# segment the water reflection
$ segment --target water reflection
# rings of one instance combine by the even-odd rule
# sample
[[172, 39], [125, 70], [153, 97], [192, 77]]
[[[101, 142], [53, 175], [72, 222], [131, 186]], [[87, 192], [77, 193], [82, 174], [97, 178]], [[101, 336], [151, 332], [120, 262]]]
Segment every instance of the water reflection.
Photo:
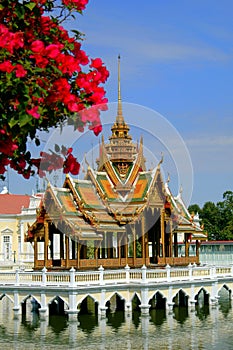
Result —
[[62, 332], [67, 328], [68, 324], [68, 322], [65, 316], [61, 315], [51, 315], [49, 318], [49, 325], [51, 328], [53, 332], [53, 333], [58, 334]]
[[134, 312], [133, 310], [132, 317], [132, 321], [136, 329], [139, 328], [140, 322], [140, 316], [141, 314], [139, 310], [135, 310]]
[[181, 324], [184, 324], [187, 319], [189, 315], [188, 314], [188, 308], [183, 306], [179, 306], [181, 307], [174, 307], [174, 320], [175, 318], [177, 322]]
[[229, 292], [226, 288], [222, 288], [219, 293], [219, 309], [225, 317], [226, 319], [231, 309], [231, 301], [230, 297]]
[[125, 324], [125, 316], [124, 311], [117, 311], [114, 313], [108, 313], [107, 316], [107, 320], [108, 318], [107, 324], [109, 325], [116, 331], [121, 327], [124, 322]]
[[151, 319], [150, 322], [152, 323], [156, 326], [162, 325], [162, 324], [166, 319], [166, 310], [164, 309], [152, 309], [150, 312]]
[[141, 349], [148, 350], [152, 349], [169, 350], [177, 349], [198, 350], [222, 350], [232, 349], [233, 338], [232, 333], [233, 312], [229, 298], [221, 294], [219, 300], [219, 304], [216, 308], [206, 305], [197, 305], [193, 312], [186, 306], [175, 306], [173, 312], [168, 314], [165, 309], [151, 309], [149, 316], [142, 316], [137, 306], [129, 317], [122, 310], [108, 311], [105, 319], [101, 318], [94, 312], [85, 313], [84, 308], [78, 316], [77, 322], [69, 322], [66, 315], [54, 315], [42, 321], [37, 313], [29, 310], [26, 315], [18, 319], [13, 319], [13, 315], [10, 309], [0, 307], [0, 344], [3, 349], [26, 350], [30, 349], [57, 350], [62, 350], [66, 349], [73, 350], [83, 349], [88, 350], [108, 350], [114, 348], [121, 350]]
[[201, 306], [197, 305], [196, 308], [196, 315], [199, 319], [199, 320], [203, 321], [204, 320], [208, 317], [210, 313], [209, 309], [209, 305], [205, 305]]
[[89, 314], [80, 314], [78, 318], [79, 322], [79, 328], [81, 328], [83, 332], [89, 334], [93, 332], [98, 325], [98, 317], [97, 315]]

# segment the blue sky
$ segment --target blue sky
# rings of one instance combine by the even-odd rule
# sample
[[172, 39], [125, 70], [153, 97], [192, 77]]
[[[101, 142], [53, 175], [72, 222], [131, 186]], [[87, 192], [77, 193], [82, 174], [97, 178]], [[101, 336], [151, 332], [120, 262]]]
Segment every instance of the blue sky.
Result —
[[[86, 34], [83, 47], [90, 57], [101, 57], [110, 71], [110, 77], [105, 87], [109, 101], [114, 103], [117, 99], [117, 55], [121, 53], [121, 84], [122, 98], [124, 102], [143, 106], [158, 112], [174, 127], [184, 140], [190, 154], [193, 168], [193, 188], [191, 202], [201, 205], [207, 201], [216, 202], [222, 200], [222, 195], [225, 190], [233, 190], [233, 53], [233, 23], [232, 19], [233, 5], [232, 0], [166, 0], [149, 0], [144, 2], [136, 0], [113, 1], [105, 0], [91, 0], [82, 16], [78, 16], [74, 22], [68, 24], [69, 28], [77, 29]], [[19, 186], [10, 176], [10, 191], [16, 193], [25, 191], [25, 183]]]

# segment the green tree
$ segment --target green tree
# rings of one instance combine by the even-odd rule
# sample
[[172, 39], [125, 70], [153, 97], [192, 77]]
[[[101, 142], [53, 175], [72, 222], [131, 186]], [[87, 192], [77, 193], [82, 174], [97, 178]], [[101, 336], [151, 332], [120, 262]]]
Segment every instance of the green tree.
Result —
[[223, 193], [223, 201], [220, 201], [216, 204], [209, 201], [204, 204], [202, 209], [196, 204], [190, 205], [188, 209], [190, 213], [199, 213], [200, 218], [205, 230], [208, 234], [208, 238], [211, 240], [233, 240], [233, 192], [229, 190]]
[[219, 240], [220, 238], [220, 232], [219, 221], [220, 219], [219, 210], [215, 203], [209, 201], [204, 204], [204, 205], [201, 212], [201, 216], [202, 222], [204, 225], [205, 230], [208, 234], [208, 238], [212, 240]]
[[200, 216], [202, 210], [201, 209], [199, 205], [197, 204], [192, 204], [194, 205], [190, 205], [188, 208], [188, 209], [191, 215], [193, 213], [195, 214], [199, 213]]
[[217, 205], [219, 212], [219, 218], [220, 234], [220, 238], [223, 240], [232, 240], [233, 238], [233, 192], [231, 191], [225, 191], [223, 195], [223, 199], [225, 199], [221, 202], [218, 202]]

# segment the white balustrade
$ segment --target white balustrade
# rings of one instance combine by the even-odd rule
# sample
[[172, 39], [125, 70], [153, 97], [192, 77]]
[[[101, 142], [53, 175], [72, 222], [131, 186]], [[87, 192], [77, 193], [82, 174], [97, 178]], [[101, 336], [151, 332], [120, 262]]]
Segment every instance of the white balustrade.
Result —
[[125, 269], [113, 270], [105, 270], [102, 266], [96, 271], [77, 271], [73, 268], [69, 271], [49, 272], [44, 268], [40, 271], [23, 271], [19, 270], [11, 271], [0, 271], [0, 285], [31, 286], [57, 286], [55, 287], [62, 286], [71, 288], [95, 285], [96, 286], [116, 284], [133, 284], [141, 283], [139, 284], [161, 283], [183, 281], [195, 281], [206, 279], [233, 278], [233, 266], [197, 266], [194, 264], [187, 267], [179, 268], [167, 266], [165, 268], [151, 269], [144, 267], [137, 269], [132, 269], [127, 265]]

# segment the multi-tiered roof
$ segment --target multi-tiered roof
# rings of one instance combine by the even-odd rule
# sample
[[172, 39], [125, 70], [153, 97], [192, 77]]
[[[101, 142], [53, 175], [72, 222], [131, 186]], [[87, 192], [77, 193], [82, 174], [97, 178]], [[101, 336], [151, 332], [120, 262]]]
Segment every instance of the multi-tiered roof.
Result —
[[[159, 261], [160, 247], [162, 243], [164, 263], [166, 254], [170, 257], [172, 249], [165, 248], [172, 246], [173, 234], [183, 233], [196, 240], [207, 239], [201, 228], [195, 224], [183, 202], [181, 196], [174, 197], [169, 188], [168, 183], [164, 183], [161, 172], [162, 159], [153, 170], [146, 170], [143, 149], [143, 141], [142, 137], [138, 146], [134, 143], [129, 133], [130, 129], [123, 116], [120, 86], [120, 58], [118, 64], [118, 106], [116, 119], [111, 129], [112, 133], [107, 144], [102, 136], [97, 171], [89, 165], [84, 180], [74, 179], [67, 175], [62, 189], [49, 185], [46, 191], [42, 205], [42, 211], [38, 214], [38, 218], [34, 225], [30, 227], [28, 240], [32, 240], [35, 232], [43, 231], [43, 216], [56, 227], [59, 231], [64, 233], [74, 241], [81, 242], [92, 240], [96, 242], [108, 239], [107, 236], [113, 233], [121, 234], [128, 243], [128, 233], [137, 236], [136, 230], [139, 224], [141, 230], [139, 234], [143, 236], [143, 251], [145, 262], [149, 262], [148, 249], [148, 239], [152, 241], [152, 245], [157, 245], [157, 261]], [[118, 238], [119, 245], [123, 238]], [[169, 236], [165, 236], [169, 228]], [[159, 233], [150, 233], [154, 230]], [[153, 225], [154, 229], [150, 230]]]

